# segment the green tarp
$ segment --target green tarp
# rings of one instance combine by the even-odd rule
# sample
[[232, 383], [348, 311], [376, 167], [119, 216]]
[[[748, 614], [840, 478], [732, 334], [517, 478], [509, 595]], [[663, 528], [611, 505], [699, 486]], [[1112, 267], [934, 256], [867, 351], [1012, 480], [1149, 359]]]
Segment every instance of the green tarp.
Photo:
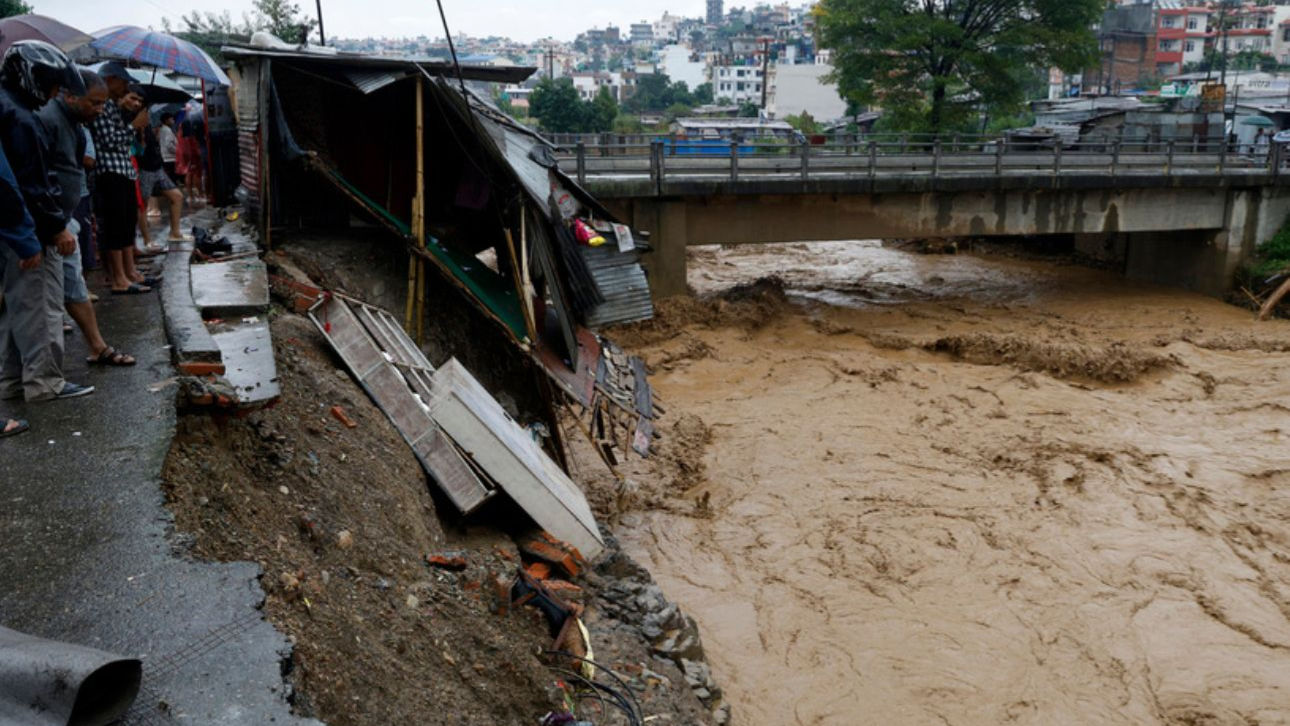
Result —
[[[524, 340], [527, 335], [521, 304], [512, 281], [495, 272], [473, 256], [453, 249], [433, 237], [427, 237], [426, 250], [442, 267], [465, 287], [475, 299], [507, 327], [517, 340]], [[315, 158], [314, 164], [330, 179], [381, 221], [406, 238], [411, 232], [409, 225], [375, 202], [347, 180], [336, 170]]]

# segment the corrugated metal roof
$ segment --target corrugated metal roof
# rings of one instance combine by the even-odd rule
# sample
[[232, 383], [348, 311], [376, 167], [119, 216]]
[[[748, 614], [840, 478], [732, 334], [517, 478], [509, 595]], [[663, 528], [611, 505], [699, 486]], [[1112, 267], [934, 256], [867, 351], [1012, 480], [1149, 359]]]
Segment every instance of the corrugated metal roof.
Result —
[[590, 310], [585, 321], [589, 327], [595, 328], [650, 319], [655, 315], [648, 281], [636, 252], [622, 253], [609, 244], [599, 247], [582, 247], [582, 253], [606, 302]]
[[[361, 68], [418, 72], [417, 68], [433, 76], [455, 78], [457, 70], [453, 63], [434, 59], [385, 57], [346, 53], [322, 53], [305, 50], [268, 49], [232, 44], [221, 47], [222, 54], [233, 60], [260, 58], [278, 59], [310, 64], [316, 67], [339, 67], [343, 69], [354, 69]], [[483, 66], [461, 64], [460, 69], [462, 77], [467, 80], [508, 83], [520, 83], [537, 71], [536, 67], [518, 66]]]
[[369, 94], [414, 74], [412, 71], [398, 70], [367, 70], [351, 69], [344, 72], [345, 77], [365, 94]]

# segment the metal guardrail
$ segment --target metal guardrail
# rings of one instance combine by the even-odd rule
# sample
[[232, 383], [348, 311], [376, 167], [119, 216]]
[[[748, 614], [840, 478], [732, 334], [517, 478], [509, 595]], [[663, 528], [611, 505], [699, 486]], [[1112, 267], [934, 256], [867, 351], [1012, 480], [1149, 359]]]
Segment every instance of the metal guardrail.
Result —
[[738, 181], [751, 178], [861, 179], [885, 176], [931, 175], [935, 177], [1087, 174], [1128, 175], [1157, 174], [1165, 177], [1208, 174], [1244, 176], [1263, 173], [1279, 178], [1287, 154], [1281, 145], [1260, 148], [1223, 142], [1084, 140], [1069, 145], [1013, 141], [995, 136], [854, 136], [807, 139], [757, 138], [734, 141], [647, 136], [593, 135], [578, 137], [554, 137], [556, 143], [573, 141], [556, 152], [561, 168], [583, 183], [592, 178], [644, 178], [660, 183], [668, 178]]

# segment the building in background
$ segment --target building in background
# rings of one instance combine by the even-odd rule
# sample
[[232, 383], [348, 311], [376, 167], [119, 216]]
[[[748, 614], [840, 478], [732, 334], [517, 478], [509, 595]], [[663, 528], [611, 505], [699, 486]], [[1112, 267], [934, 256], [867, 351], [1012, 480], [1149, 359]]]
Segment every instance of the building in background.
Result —
[[834, 69], [830, 66], [815, 64], [790, 65], [777, 63], [771, 66], [768, 82], [766, 115], [772, 119], [781, 119], [806, 112], [817, 122], [826, 123], [843, 118], [846, 114], [847, 104], [841, 97], [836, 84], [824, 82], [824, 77]]
[[1158, 76], [1163, 77], [1182, 73], [1186, 65], [1203, 61], [1207, 48], [1211, 47], [1214, 35], [1210, 26], [1210, 11], [1207, 7], [1162, 4], [1157, 13], [1155, 32], [1157, 39], [1155, 70]]
[[644, 21], [637, 23], [633, 23], [630, 27], [629, 39], [632, 45], [639, 47], [651, 47], [654, 43], [654, 30], [652, 24]]
[[761, 66], [753, 65], [716, 65], [712, 70], [714, 98], [720, 103], [729, 102], [737, 105], [750, 102], [760, 105], [762, 100], [763, 70]]
[[1117, 94], [1124, 90], [1135, 88], [1143, 81], [1157, 74], [1156, 49], [1157, 45], [1155, 8], [1150, 4], [1143, 3], [1110, 8], [1105, 11], [1098, 28], [1099, 58], [1098, 65], [1083, 74], [1086, 93], [1101, 94]]
[[721, 25], [724, 19], [724, 15], [723, 0], [707, 0], [707, 6], [706, 19], [708, 24], [714, 26]]

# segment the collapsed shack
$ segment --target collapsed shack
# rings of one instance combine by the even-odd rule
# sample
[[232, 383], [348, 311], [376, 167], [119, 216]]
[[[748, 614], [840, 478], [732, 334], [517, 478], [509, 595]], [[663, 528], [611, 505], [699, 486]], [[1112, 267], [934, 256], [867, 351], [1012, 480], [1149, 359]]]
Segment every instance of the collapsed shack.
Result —
[[649, 319], [654, 313], [640, 256], [649, 246], [557, 168], [548, 141], [510, 119], [466, 86], [466, 82], [519, 82], [535, 69], [477, 67], [288, 49], [235, 46], [223, 50], [239, 66], [238, 119], [246, 206], [257, 219], [266, 247], [306, 230], [351, 230], [356, 217], [383, 227], [408, 260], [406, 293], [401, 301], [404, 327], [436, 365], [456, 357], [521, 425], [544, 435], [544, 449], [567, 470], [558, 407], [569, 403], [583, 435], [590, 436], [610, 467], [629, 449], [646, 456], [655, 435], [652, 422], [658, 411], [642, 365], [593, 332], [594, 327]]

